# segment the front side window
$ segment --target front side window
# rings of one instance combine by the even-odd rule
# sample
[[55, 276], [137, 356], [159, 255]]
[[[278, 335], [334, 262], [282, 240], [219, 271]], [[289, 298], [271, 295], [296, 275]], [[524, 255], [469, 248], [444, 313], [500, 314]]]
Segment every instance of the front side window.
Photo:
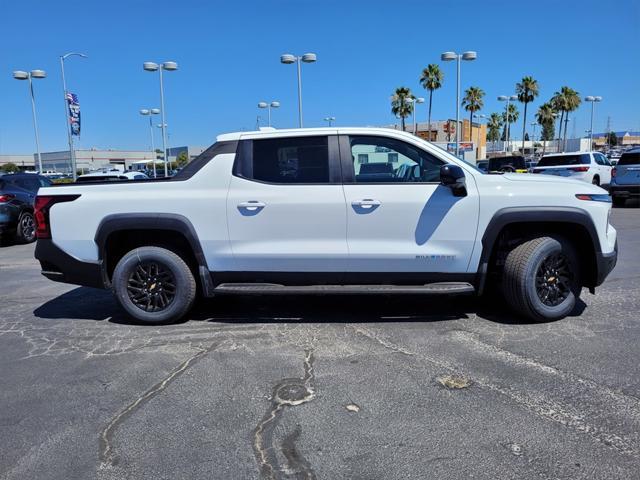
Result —
[[[384, 137], [368, 136], [351, 136], [350, 141], [351, 152], [356, 183], [412, 183], [439, 182], [440, 176], [440, 167], [445, 163], [432, 155], [418, 148], [399, 140]], [[359, 161], [364, 157], [368, 158], [366, 162]]]
[[328, 139], [324, 136], [279, 138], [253, 141], [252, 164], [252, 171], [251, 178], [260, 181], [271, 183], [282, 183], [286, 184], [297, 183], [329, 183], [329, 168]]

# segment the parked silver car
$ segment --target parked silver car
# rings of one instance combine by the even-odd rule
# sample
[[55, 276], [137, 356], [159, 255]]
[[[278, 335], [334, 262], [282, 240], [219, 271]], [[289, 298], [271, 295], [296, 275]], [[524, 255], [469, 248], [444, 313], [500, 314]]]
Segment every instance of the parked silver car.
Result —
[[613, 205], [619, 207], [624, 206], [627, 199], [634, 197], [640, 197], [640, 148], [635, 148], [623, 153], [617, 164], [612, 170], [612, 178], [609, 189], [612, 199]]

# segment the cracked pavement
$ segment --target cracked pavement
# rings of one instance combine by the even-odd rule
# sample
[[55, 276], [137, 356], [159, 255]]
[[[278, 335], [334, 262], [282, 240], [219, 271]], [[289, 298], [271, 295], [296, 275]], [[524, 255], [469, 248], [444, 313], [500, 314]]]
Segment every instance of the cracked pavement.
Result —
[[179, 479], [298, 479], [517, 478], [522, 479], [639, 478], [640, 465], [640, 208], [614, 209], [612, 220], [619, 232], [620, 254], [618, 266], [594, 297], [583, 290], [583, 303], [565, 320], [542, 324], [522, 323], [500, 304], [470, 298], [378, 297], [367, 296], [283, 297], [226, 297], [200, 303], [184, 324], [154, 327], [130, 324], [108, 292], [57, 284], [40, 276], [32, 245], [0, 246], [0, 479]]

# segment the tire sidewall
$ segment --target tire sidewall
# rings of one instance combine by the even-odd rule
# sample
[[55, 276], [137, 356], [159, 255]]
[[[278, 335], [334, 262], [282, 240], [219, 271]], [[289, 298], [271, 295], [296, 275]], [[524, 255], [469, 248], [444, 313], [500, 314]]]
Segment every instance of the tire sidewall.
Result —
[[[180, 258], [163, 249], [157, 248], [140, 248], [130, 252], [124, 256], [116, 266], [112, 279], [112, 288], [119, 303], [128, 314], [145, 324], [158, 324], [171, 322], [179, 319], [187, 312], [193, 302], [193, 292], [188, 291], [193, 281], [193, 277], [189, 269]], [[127, 288], [129, 277], [138, 264], [149, 261], [160, 263], [171, 272], [175, 279], [176, 285], [176, 293], [174, 299], [167, 309], [157, 312], [146, 312], [138, 307], [131, 301]]]
[[[549, 238], [538, 247], [528, 263], [525, 276], [526, 281], [525, 290], [526, 301], [534, 312], [542, 319], [551, 320], [562, 318], [571, 313], [579, 296], [580, 290], [579, 282], [575, 280], [579, 278], [579, 266], [575, 252], [566, 241], [558, 238]], [[565, 300], [560, 304], [556, 306], [549, 306], [544, 304], [538, 296], [536, 289], [536, 274], [542, 263], [545, 259], [552, 255], [561, 253], [566, 257], [574, 280], [571, 291]]]

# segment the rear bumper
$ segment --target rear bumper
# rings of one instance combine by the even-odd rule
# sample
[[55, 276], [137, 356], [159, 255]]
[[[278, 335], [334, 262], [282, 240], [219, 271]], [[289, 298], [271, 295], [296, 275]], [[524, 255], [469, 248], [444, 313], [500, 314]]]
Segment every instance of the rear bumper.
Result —
[[618, 245], [617, 240], [614, 249], [612, 252], [606, 253], [598, 252], [596, 255], [597, 267], [596, 278], [596, 282], [595, 286], [600, 286], [604, 281], [609, 274], [614, 268], [617, 262], [618, 252]]
[[609, 191], [611, 196], [622, 197], [640, 196], [640, 185], [618, 185], [614, 184], [609, 186]]
[[54, 244], [52, 240], [48, 239], [38, 239], [36, 245], [35, 254], [35, 258], [40, 261], [43, 275], [49, 279], [54, 281], [102, 289], [106, 288], [106, 284], [104, 280], [104, 271], [102, 262], [85, 262], [71, 256]]

